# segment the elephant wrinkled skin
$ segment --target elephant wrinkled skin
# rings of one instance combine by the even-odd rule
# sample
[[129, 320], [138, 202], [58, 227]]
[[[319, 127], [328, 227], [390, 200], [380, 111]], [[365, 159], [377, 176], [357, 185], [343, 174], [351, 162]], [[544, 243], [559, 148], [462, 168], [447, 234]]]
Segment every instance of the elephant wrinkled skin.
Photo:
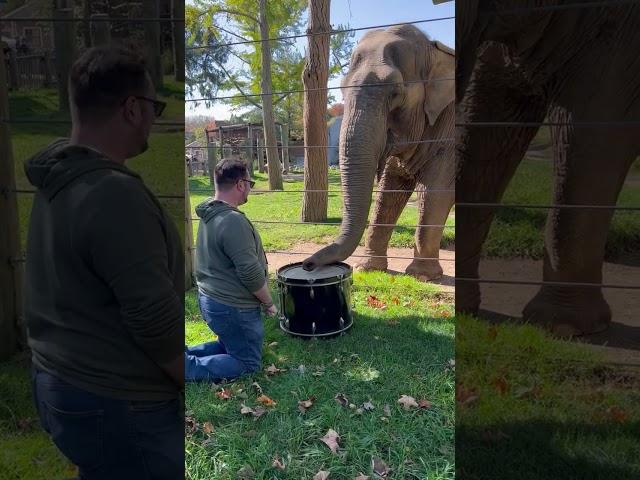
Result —
[[[597, 205], [614, 206], [629, 169], [640, 152], [640, 131], [637, 125], [569, 126], [573, 122], [622, 122], [640, 119], [640, 5], [630, 4], [563, 10], [508, 13], [508, 9], [540, 6], [540, 2], [504, 0], [483, 3], [476, 0], [458, 0], [456, 22], [457, 56], [456, 110], [460, 126], [456, 139], [457, 159], [456, 202], [500, 202], [509, 182], [538, 128], [523, 126], [478, 127], [468, 124], [474, 122], [551, 122], [554, 171], [552, 204]], [[582, 209], [556, 208], [549, 211], [546, 225], [543, 270], [544, 282], [602, 283], [602, 269], [607, 233], [613, 213], [611, 209]], [[523, 310], [523, 320], [546, 327], [562, 336], [584, 335], [605, 330], [611, 321], [611, 312], [600, 287], [544, 285]], [[494, 213], [491, 209], [458, 207], [456, 226], [456, 277], [478, 278], [479, 259]], [[456, 281], [456, 308], [458, 312], [477, 313], [481, 302], [478, 283]], [[544, 5], [563, 5], [560, 0], [547, 0]], [[482, 5], [491, 10], [480, 11]]]
[[[419, 225], [444, 225], [455, 198], [453, 193], [455, 172], [453, 142], [455, 103], [454, 69], [456, 60], [452, 49], [430, 39], [413, 25], [403, 25], [369, 32], [361, 40], [352, 54], [349, 72], [343, 81], [345, 108], [341, 130], [339, 152], [343, 198], [343, 220], [340, 234], [336, 240], [304, 261], [304, 267], [308, 270], [345, 259], [353, 253], [364, 232], [370, 207], [374, 178], [378, 174], [378, 189], [395, 192], [378, 193], [371, 224], [395, 225], [413, 190], [418, 190]], [[443, 273], [438, 258], [443, 227], [417, 227], [413, 260], [405, 272], [426, 281], [440, 277]], [[375, 226], [368, 229], [365, 254], [373, 256], [358, 266], [362, 269], [387, 269], [386, 253], [393, 227]]]

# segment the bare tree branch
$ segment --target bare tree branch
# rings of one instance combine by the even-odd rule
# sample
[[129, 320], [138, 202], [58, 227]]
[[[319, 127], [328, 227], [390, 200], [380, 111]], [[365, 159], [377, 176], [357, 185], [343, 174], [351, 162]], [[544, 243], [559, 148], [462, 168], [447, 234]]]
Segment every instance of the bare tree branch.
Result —
[[212, 11], [215, 13], [226, 13], [232, 15], [236, 15], [244, 17], [249, 19], [253, 21], [257, 24], [259, 25], [260, 23], [259, 19], [248, 14], [247, 13], [231, 9], [225, 9], [217, 8]]
[[216, 61], [216, 63], [223, 71], [234, 85], [239, 92], [243, 95], [248, 102], [252, 104], [256, 107], [262, 110], [262, 106], [257, 103], [253, 100], [244, 92], [242, 88], [236, 81], [233, 77], [226, 69], [222, 64]]
[[283, 100], [287, 98], [290, 94], [291, 93], [288, 93], [281, 96], [276, 100], [275, 100], [273, 104], [274, 106], [281, 102]]

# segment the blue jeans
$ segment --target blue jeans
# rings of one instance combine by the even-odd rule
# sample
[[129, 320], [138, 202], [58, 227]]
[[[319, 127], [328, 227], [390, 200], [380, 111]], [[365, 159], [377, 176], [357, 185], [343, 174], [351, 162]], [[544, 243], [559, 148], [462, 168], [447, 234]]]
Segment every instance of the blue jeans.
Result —
[[77, 388], [54, 376], [34, 368], [32, 380], [33, 396], [42, 426], [62, 453], [79, 468], [80, 480], [131, 480], [154, 479], [172, 480], [184, 478], [184, 421], [180, 399], [160, 401], [127, 401], [103, 397]]
[[217, 382], [223, 379], [232, 380], [244, 374], [251, 373], [259, 370], [261, 365], [264, 330], [260, 307], [250, 308], [238, 308], [222, 304], [200, 291], [198, 297], [200, 310], [203, 318], [214, 333], [218, 336], [219, 340], [185, 348], [185, 380], [190, 381], [208, 381]]

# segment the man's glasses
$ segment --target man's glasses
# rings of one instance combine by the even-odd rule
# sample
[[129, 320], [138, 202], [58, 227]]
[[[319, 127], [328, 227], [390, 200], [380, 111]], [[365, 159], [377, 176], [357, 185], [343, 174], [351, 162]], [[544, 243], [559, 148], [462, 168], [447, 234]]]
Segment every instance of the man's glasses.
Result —
[[[160, 117], [164, 110], [167, 104], [165, 102], [150, 98], [149, 97], [133, 95], [134, 98], [147, 101], [153, 103], [154, 113], [155, 117]], [[126, 101], [126, 97], [123, 103], [123, 105]]]
[[253, 188], [254, 187], [256, 182], [252, 180], [245, 179], [241, 179], [240, 181], [247, 182], [249, 183], [251, 188]]

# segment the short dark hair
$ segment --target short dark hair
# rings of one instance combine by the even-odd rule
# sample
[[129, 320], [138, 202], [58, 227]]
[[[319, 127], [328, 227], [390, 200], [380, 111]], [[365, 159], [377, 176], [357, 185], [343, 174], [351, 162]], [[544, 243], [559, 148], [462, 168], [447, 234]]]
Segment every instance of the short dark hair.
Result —
[[236, 159], [223, 159], [216, 164], [214, 171], [214, 179], [217, 190], [228, 190], [231, 186], [236, 184], [239, 180], [244, 178], [249, 173], [247, 165], [244, 161]]
[[86, 51], [76, 60], [71, 69], [69, 79], [69, 93], [71, 102], [76, 106], [80, 120], [94, 119], [103, 117], [111, 113], [130, 95], [144, 95], [149, 87], [148, 72], [145, 63], [144, 58], [132, 50], [121, 45], [112, 45], [91, 48]]

